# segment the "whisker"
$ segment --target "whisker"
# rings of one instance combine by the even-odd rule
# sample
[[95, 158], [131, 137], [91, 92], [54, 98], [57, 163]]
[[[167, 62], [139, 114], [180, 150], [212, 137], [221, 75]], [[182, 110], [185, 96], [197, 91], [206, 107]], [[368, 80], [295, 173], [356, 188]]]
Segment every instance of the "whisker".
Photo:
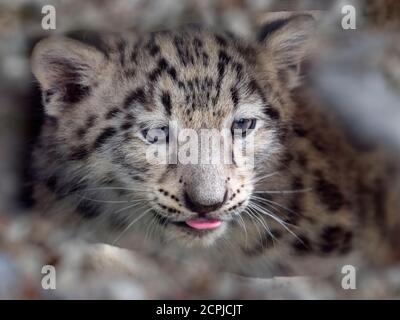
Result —
[[286, 194], [299, 193], [308, 192], [314, 190], [311, 188], [305, 188], [307, 189], [289, 190], [269, 190], [257, 191], [253, 191], [253, 193], [257, 193], [278, 194]]
[[151, 228], [149, 238], [151, 239], [153, 235], [153, 234], [157, 228], [160, 228], [160, 226], [157, 222], [157, 219], [154, 215], [154, 221], [152, 229]]
[[145, 201], [146, 199], [144, 198], [132, 200], [103, 200], [95, 199], [84, 196], [78, 194], [77, 196], [85, 200], [93, 201], [94, 202], [115, 204], [118, 203], [131, 203], [141, 201]]
[[236, 220], [243, 230], [245, 234], [245, 244], [247, 248], [248, 236], [248, 235], [246, 227], [245, 222], [240, 213], [237, 215], [238, 219], [239, 220]]
[[133, 225], [149, 212], [153, 208], [150, 208], [146, 210], [131, 222], [128, 225], [120, 234], [113, 242], [113, 245], [115, 245], [123, 236]]
[[132, 192], [139, 191], [149, 191], [149, 189], [143, 188], [134, 188], [116, 187], [98, 187], [94, 188], [88, 188], [83, 191], [94, 191], [111, 190], [119, 190], [134, 191]]
[[257, 200], [264, 203], [264, 204], [272, 206], [274, 205], [279, 207], [287, 211], [296, 215], [302, 215], [294, 211], [279, 203], [272, 200], [267, 199], [255, 196], [250, 196], [255, 200]]
[[139, 202], [132, 205], [125, 207], [114, 212], [114, 214], [117, 214], [124, 211], [129, 209], [132, 208], [139, 206], [141, 204], [143, 204], [143, 201], [137, 201]]
[[146, 229], [145, 237], [145, 241], [148, 241], [151, 237], [151, 233], [154, 228], [153, 228], [156, 224], [156, 219], [157, 219], [155, 215], [153, 215], [152, 219], [151, 219], [149, 224], [148, 225]]
[[[255, 216], [256, 219], [257, 217], [257, 219], [262, 225], [269, 235], [274, 239], [275, 239], [275, 238], [270, 229], [266, 221], [260, 217], [258, 216], [257, 212], [253, 211], [252, 211]], [[251, 208], [249, 208], [249, 210], [254, 210]]]
[[270, 212], [265, 208], [263, 207], [259, 204], [253, 201], [249, 203], [249, 207], [260, 211], [262, 213], [276, 221], [276, 222], [285, 224], [285, 222], [281, 219], [280, 218], [275, 216], [274, 214]]
[[254, 183], [259, 183], [259, 182], [264, 180], [275, 175], [281, 173], [278, 171], [274, 171], [276, 172], [271, 173], [261, 176], [256, 176], [253, 180]]
[[250, 217], [253, 224], [256, 228], [259, 235], [260, 242], [261, 240], [262, 242], [262, 236], [258, 226], [255, 222], [255, 219], [252, 213], [246, 210], [251, 208], [246, 208], [248, 209], [245, 209], [244, 213]]
[[289, 228], [288, 227], [286, 222], [277, 217], [265, 208], [264, 208], [257, 204], [253, 202], [248, 205], [259, 211], [263, 214], [266, 215], [274, 220], [284, 227], [286, 231], [287, 231], [297, 239], [301, 242], [303, 241]]

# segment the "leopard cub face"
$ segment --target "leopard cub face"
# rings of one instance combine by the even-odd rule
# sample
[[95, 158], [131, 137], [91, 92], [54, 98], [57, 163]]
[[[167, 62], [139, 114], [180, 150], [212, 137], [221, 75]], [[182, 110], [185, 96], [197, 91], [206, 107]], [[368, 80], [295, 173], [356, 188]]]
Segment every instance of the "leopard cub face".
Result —
[[[270, 22], [261, 32], [260, 42], [249, 43], [224, 34], [219, 34], [197, 27], [186, 27], [178, 30], [153, 33], [139, 37], [129, 36], [104, 36], [94, 45], [63, 37], [48, 38], [39, 43], [33, 52], [32, 63], [33, 72], [41, 86], [46, 117], [40, 140], [35, 151], [35, 166], [37, 178], [36, 198], [43, 202], [54, 202], [46, 204], [54, 210], [61, 210], [67, 206], [85, 217], [120, 229], [124, 233], [139, 229], [146, 230], [155, 226], [156, 234], [166, 240], [176, 240], [185, 245], [212, 245], [224, 236], [228, 236], [234, 225], [246, 211], [258, 181], [276, 171], [285, 150], [283, 141], [285, 128], [290, 120], [290, 91], [297, 83], [297, 67], [303, 54], [302, 43], [313, 19], [306, 16]], [[217, 150], [226, 150], [227, 159], [220, 157], [223, 151], [214, 151], [208, 160], [218, 157], [217, 161], [205, 161], [202, 156], [208, 155], [201, 136], [210, 133]], [[155, 161], [148, 158], [155, 149], [158, 156]]]

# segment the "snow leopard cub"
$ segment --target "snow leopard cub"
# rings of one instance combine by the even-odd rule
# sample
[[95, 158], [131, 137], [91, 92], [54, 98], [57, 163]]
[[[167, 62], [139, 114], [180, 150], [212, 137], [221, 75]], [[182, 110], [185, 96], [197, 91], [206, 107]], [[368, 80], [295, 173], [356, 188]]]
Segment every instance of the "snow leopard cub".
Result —
[[[87, 43], [64, 37], [54, 37], [43, 40], [35, 48], [32, 59], [33, 72], [42, 89], [45, 121], [35, 152], [35, 194], [40, 210], [56, 215], [79, 216], [93, 228], [106, 228], [120, 240], [130, 234], [143, 231], [157, 237], [161, 244], [175, 244], [216, 254], [222, 261], [256, 266], [275, 263], [284, 273], [313, 271], [308, 267], [310, 261], [349, 256], [352, 252], [364, 256], [371, 252], [385, 260], [390, 256], [393, 234], [396, 196], [390, 192], [389, 178], [397, 169], [383, 161], [374, 150], [360, 150], [351, 144], [322, 106], [308, 96], [307, 90], [300, 80], [305, 76], [308, 47], [316, 21], [306, 13], [270, 19], [260, 31], [257, 41], [246, 41], [224, 33], [217, 33], [198, 26], [188, 26], [177, 30], [156, 32], [140, 36], [122, 35], [105, 35], [94, 42]], [[247, 159], [239, 159], [234, 150], [232, 163], [202, 164], [164, 163], [151, 165], [146, 157], [148, 148], [154, 144], [168, 146], [178, 131], [188, 127], [198, 134], [202, 129], [241, 130], [241, 135], [232, 135], [232, 148], [245, 145], [251, 140], [253, 166], [245, 165]], [[162, 139], [150, 134], [154, 130], [163, 133]], [[169, 127], [172, 121], [178, 130], [174, 132]]]

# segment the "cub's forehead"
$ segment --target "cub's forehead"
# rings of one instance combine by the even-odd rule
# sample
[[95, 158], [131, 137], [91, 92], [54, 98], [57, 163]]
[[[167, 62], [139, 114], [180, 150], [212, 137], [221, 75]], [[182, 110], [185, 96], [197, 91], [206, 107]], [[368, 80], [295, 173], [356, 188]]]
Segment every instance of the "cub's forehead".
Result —
[[[180, 71], [187, 71], [193, 69], [207, 69], [212, 68], [218, 63], [220, 58], [227, 59], [232, 58], [238, 63], [248, 62], [252, 61], [254, 50], [242, 41], [238, 41], [233, 35], [225, 33], [218, 33], [202, 28], [190, 27], [186, 27], [178, 30], [155, 32], [144, 35], [133, 41], [134, 43], [134, 49], [131, 57], [134, 63], [143, 62], [150, 62], [155, 59], [162, 57], [168, 57], [171, 63], [184, 69]], [[123, 42], [119, 43], [119, 50], [125, 50]], [[220, 52], [224, 54], [220, 57]], [[143, 68], [148, 65], [142, 65]]]
[[177, 31], [159, 32], [149, 34], [134, 40], [122, 38], [117, 41], [112, 57], [118, 71], [118, 75], [122, 80], [124, 92], [124, 108], [140, 108], [143, 113], [150, 112], [156, 112], [167, 118], [178, 117], [189, 122], [201, 115], [207, 114], [211, 120], [213, 116], [221, 118], [225, 116], [240, 105], [259, 105], [263, 98], [259, 85], [252, 75], [254, 64], [255, 49], [230, 35], [212, 32], [202, 29], [186, 28]]

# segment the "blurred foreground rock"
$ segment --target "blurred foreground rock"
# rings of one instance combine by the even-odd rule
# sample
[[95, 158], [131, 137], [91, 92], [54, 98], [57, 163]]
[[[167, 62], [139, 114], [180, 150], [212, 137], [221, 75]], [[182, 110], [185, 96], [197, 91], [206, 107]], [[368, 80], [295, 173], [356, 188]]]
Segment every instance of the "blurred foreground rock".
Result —
[[[357, 274], [357, 290], [345, 290], [341, 287], [342, 275], [327, 279], [307, 278], [302, 277], [262, 279], [256, 278], [247, 278], [222, 272], [206, 261], [193, 258], [187, 262], [183, 257], [167, 257], [155, 251], [150, 253], [144, 250], [130, 251], [103, 244], [89, 244], [75, 239], [73, 233], [41, 219], [10, 219], [2, 216], [0, 225], [0, 299], [345, 299], [387, 299], [400, 298], [400, 267], [386, 270], [360, 270]], [[43, 290], [42, 284], [48, 272], [42, 273], [42, 268], [48, 265], [54, 266], [56, 273], [56, 290]]]

